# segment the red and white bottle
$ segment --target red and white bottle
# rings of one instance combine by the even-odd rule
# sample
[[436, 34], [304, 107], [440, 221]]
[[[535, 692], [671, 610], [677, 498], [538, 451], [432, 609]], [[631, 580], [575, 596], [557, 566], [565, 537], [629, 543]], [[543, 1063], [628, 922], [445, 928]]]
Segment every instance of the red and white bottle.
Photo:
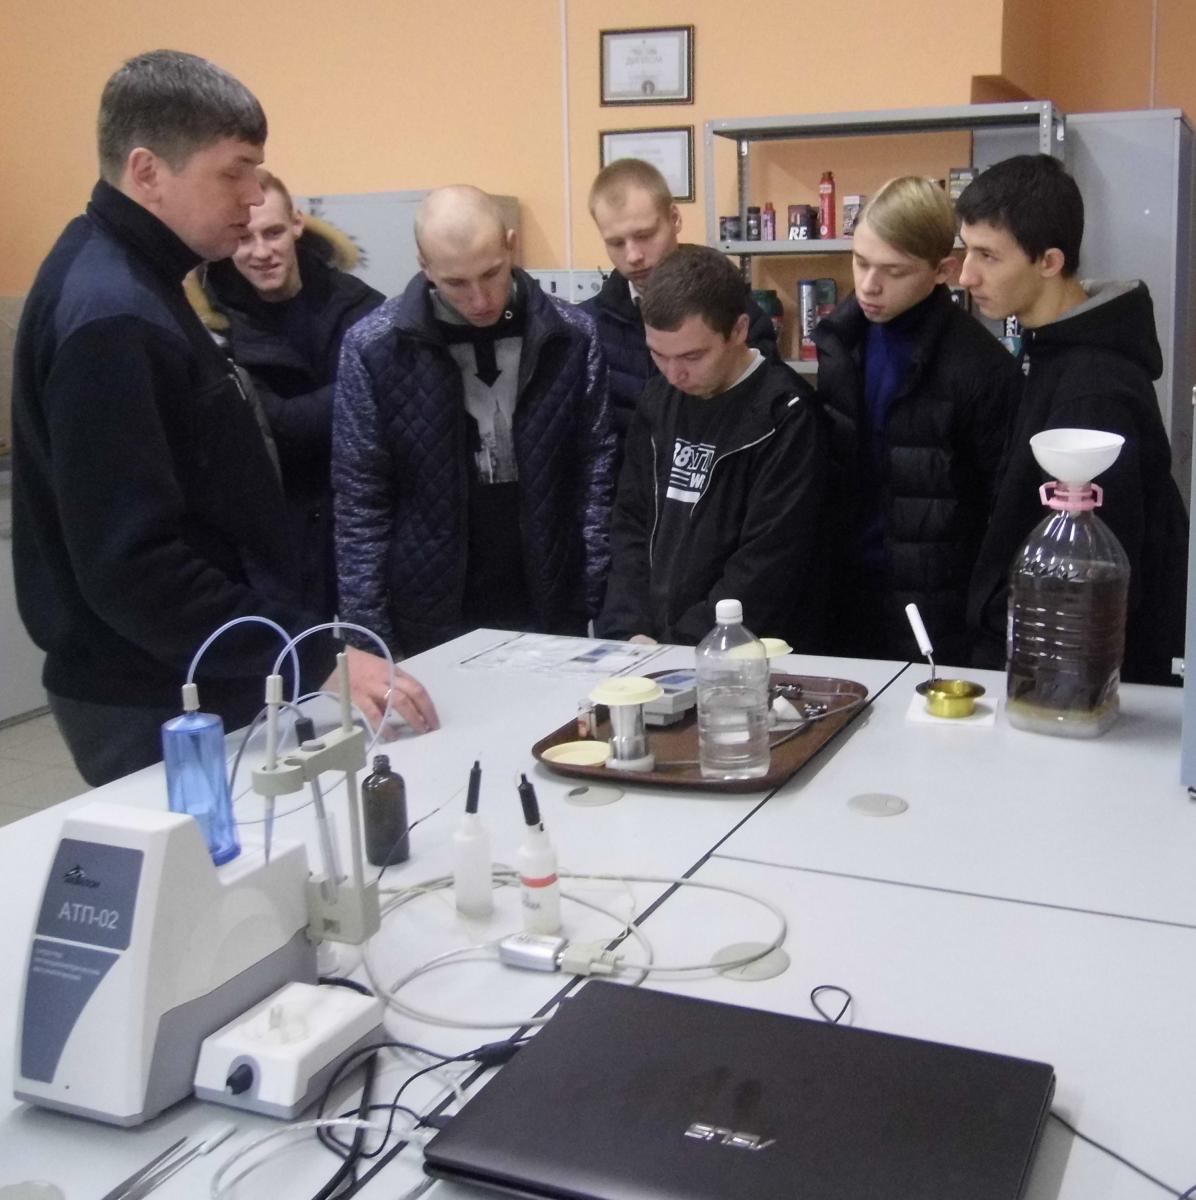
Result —
[[833, 172], [828, 170], [822, 174], [819, 186], [819, 237], [823, 239], [831, 239], [836, 237], [836, 199], [835, 182]]

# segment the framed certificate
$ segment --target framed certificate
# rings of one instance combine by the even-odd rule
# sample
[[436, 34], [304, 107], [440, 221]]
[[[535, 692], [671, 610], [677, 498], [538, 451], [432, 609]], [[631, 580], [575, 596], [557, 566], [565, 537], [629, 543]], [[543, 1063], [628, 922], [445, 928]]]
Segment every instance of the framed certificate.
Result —
[[674, 200], [680, 202], [694, 201], [694, 173], [693, 126], [676, 127], [603, 131], [600, 135], [600, 168], [620, 158], [635, 158], [649, 162], [659, 170], [669, 185]]
[[670, 27], [604, 31], [600, 32], [601, 80], [601, 105], [630, 105], [694, 103], [693, 26]]

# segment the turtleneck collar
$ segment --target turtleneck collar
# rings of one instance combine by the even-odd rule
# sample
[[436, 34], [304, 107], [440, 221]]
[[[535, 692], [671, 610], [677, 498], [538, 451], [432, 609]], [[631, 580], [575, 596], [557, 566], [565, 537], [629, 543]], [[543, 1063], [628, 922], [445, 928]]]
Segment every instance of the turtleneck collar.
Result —
[[141, 254], [150, 268], [170, 282], [180, 286], [187, 273], [202, 261], [165, 223], [148, 210], [105, 181], [101, 180], [95, 185], [87, 210], [88, 215], [111, 229]]

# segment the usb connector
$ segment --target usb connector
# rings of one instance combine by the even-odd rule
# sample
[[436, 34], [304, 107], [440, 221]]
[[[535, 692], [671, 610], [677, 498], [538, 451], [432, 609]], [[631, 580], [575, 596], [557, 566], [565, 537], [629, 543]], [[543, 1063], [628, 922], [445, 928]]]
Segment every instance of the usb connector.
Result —
[[506, 965], [522, 969], [552, 972], [560, 970], [577, 975], [611, 975], [618, 969], [618, 957], [594, 943], [573, 945], [562, 937], [523, 932], [501, 939], [498, 944], [499, 960]]

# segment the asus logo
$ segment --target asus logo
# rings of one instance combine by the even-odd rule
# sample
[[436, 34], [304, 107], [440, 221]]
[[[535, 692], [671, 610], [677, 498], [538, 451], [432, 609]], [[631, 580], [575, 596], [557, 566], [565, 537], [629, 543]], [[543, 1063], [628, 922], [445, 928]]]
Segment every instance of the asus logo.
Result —
[[62, 879], [64, 883], [76, 886], [80, 886], [88, 888], [95, 888], [99, 886], [99, 882], [88, 878], [80, 866], [77, 865], [63, 875]]
[[698, 1122], [694, 1122], [685, 1130], [685, 1136], [697, 1140], [714, 1143], [755, 1152], [763, 1150], [775, 1143], [775, 1138], [763, 1139], [759, 1135]]

